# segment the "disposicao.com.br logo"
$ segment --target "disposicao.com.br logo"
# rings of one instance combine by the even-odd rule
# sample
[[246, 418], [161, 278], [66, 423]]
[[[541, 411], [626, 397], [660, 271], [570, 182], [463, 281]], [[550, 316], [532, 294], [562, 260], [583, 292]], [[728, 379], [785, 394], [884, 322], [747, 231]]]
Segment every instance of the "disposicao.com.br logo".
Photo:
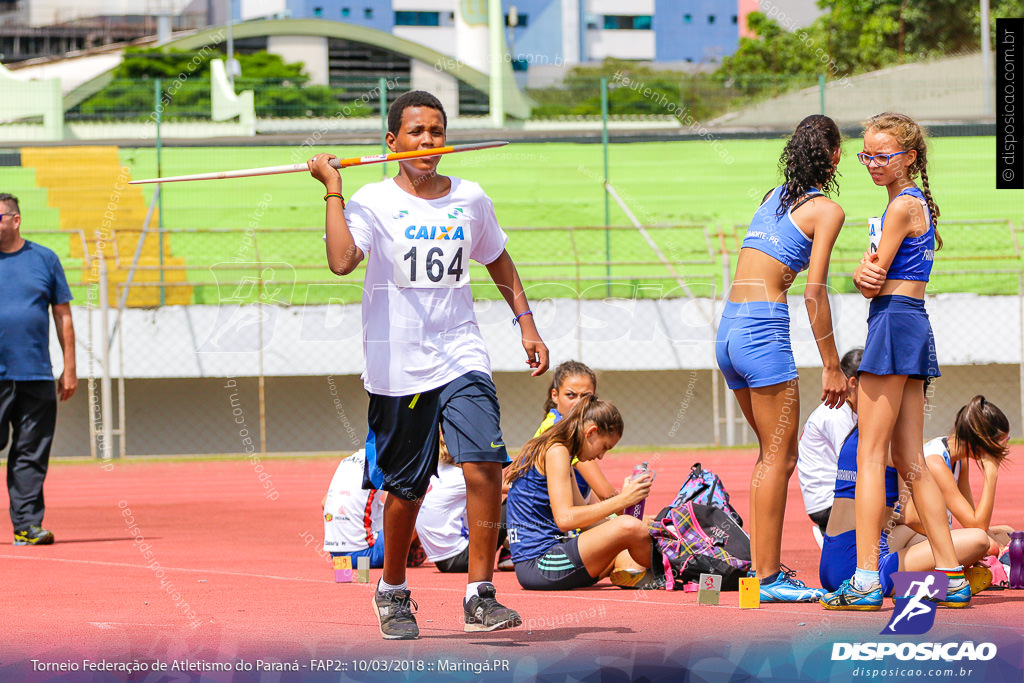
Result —
[[[948, 590], [948, 577], [940, 572], [897, 572], [893, 576], [895, 606], [891, 618], [880, 635], [919, 635], [927, 632], [934, 624], [937, 603], [945, 600]], [[882, 660], [890, 656], [902, 661], [989, 661], [997, 656], [997, 648], [995, 644], [987, 642], [977, 644], [972, 641], [955, 642], [860, 642], [856, 643], [842, 642], [833, 643], [832, 661], [851, 660], [859, 661]]]

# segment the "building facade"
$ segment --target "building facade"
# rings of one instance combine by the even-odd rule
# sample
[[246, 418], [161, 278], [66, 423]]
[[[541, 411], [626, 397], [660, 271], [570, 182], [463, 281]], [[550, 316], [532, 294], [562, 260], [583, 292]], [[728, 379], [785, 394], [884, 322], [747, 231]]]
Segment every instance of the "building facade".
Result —
[[[716, 63], [736, 50], [740, 37], [746, 34], [745, 16], [752, 11], [781, 10], [807, 24], [819, 13], [813, 0], [601, 0], [501, 0], [507, 27], [506, 39], [516, 70], [526, 70], [535, 65], [569, 65], [600, 61], [609, 57], [633, 60], [671, 62]], [[348, 22], [391, 33], [454, 56], [460, 18], [486, 17], [487, 0], [235, 0], [235, 19], [246, 20], [266, 17], [315, 18]]]

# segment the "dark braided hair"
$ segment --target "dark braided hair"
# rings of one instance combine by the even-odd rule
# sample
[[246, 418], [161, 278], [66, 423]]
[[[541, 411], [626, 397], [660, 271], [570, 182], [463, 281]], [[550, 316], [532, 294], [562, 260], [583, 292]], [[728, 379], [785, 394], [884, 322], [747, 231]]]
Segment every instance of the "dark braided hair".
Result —
[[930, 214], [932, 223], [935, 227], [935, 250], [941, 249], [943, 243], [937, 228], [940, 211], [931, 194], [926, 167], [927, 163], [927, 148], [924, 129], [906, 114], [886, 112], [871, 117], [865, 124], [865, 132], [878, 131], [889, 133], [894, 137], [902, 150], [916, 150], [916, 160], [906, 168], [912, 179], [920, 173], [922, 189]]
[[802, 120], [788, 140], [780, 157], [779, 166], [785, 180], [782, 189], [777, 217], [781, 218], [789, 208], [812, 188], [816, 188], [825, 193], [839, 192], [836, 180], [837, 170], [832, 158], [842, 141], [841, 133], [832, 118], [822, 115], [811, 115]]
[[575, 360], [569, 360], [558, 365], [555, 369], [553, 373], [551, 384], [548, 389], [546, 401], [543, 410], [546, 416], [552, 409], [556, 408], [556, 403], [551, 397], [552, 392], [557, 392], [561, 387], [564, 381], [571, 377], [578, 376], [582, 376], [589, 377], [592, 382], [595, 393], [597, 389], [597, 377], [593, 370], [583, 363]]

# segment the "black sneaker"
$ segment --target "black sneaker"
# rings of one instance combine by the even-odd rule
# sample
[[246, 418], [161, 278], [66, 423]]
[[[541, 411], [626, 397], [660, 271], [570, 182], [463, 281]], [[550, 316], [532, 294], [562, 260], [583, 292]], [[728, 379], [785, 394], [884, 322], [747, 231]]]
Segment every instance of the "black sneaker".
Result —
[[33, 525], [24, 530], [15, 530], [13, 545], [49, 545], [54, 543], [54, 536], [52, 532], [37, 525]]
[[380, 632], [384, 639], [418, 639], [419, 631], [413, 613], [413, 608], [418, 609], [416, 602], [411, 599], [409, 590], [402, 590], [383, 592], [376, 590], [373, 597], [373, 605], [379, 622]]
[[478, 595], [464, 602], [464, 632], [487, 632], [496, 630], [516, 627], [522, 625], [522, 620], [518, 613], [498, 603], [495, 597], [495, 589], [493, 584], [485, 583], [478, 587]]

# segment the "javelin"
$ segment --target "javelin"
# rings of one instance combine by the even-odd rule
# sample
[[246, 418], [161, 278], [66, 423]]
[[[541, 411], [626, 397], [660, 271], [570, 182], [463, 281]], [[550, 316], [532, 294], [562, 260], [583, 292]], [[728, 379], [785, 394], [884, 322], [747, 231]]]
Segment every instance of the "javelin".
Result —
[[[428, 149], [331, 160], [330, 165], [335, 168], [343, 168], [378, 163], [439, 156], [452, 153], [499, 147], [509, 144], [505, 140], [489, 142], [448, 146]], [[130, 184], [142, 184], [247, 177], [309, 171], [306, 162], [286, 165], [176, 176], [130, 181]]]

